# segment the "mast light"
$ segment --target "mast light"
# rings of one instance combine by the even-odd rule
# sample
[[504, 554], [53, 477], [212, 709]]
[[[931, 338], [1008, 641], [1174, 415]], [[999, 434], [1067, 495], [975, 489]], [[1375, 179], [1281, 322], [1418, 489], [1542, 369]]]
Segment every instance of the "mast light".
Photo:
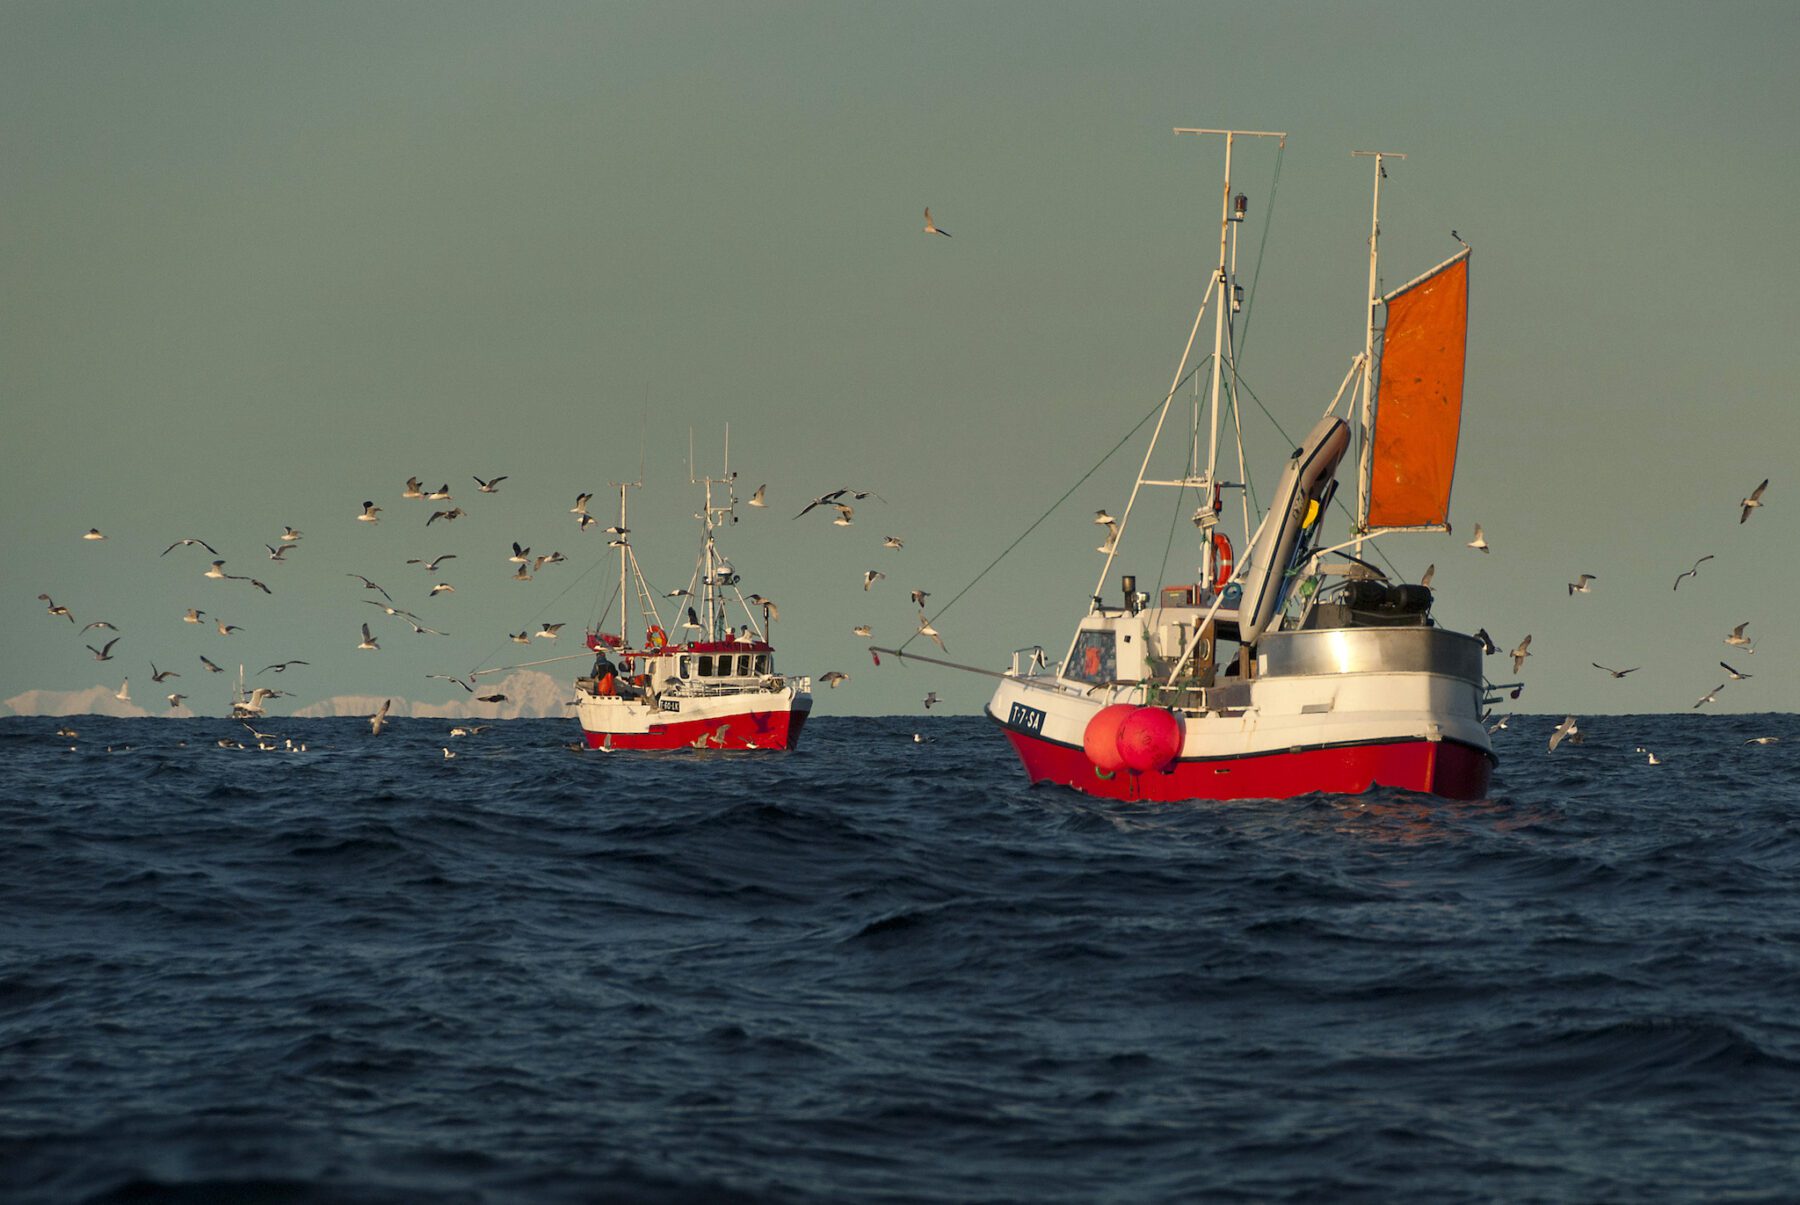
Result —
[[1247, 216], [1248, 199], [1246, 194], [1240, 193], [1234, 197], [1232, 221], [1243, 221]]

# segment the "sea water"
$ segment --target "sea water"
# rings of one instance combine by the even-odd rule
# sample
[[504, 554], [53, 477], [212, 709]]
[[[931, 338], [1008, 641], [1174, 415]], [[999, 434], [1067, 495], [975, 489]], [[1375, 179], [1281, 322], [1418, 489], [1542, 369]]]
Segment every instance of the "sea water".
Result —
[[445, 721], [268, 720], [280, 751], [217, 747], [249, 734], [228, 720], [0, 720], [0, 1198], [10, 1201], [554, 1201], [1795, 1200], [1800, 1174], [1800, 722], [1769, 715], [1596, 717], [1580, 743], [1545, 749], [1555, 717], [1519, 717], [1494, 737], [1502, 760], [1489, 801], [1459, 804], [1396, 792], [1226, 804], [1123, 805], [1027, 784], [999, 731], [982, 718], [815, 719], [792, 754], [574, 753], [574, 724], [523, 720], [453, 738]]

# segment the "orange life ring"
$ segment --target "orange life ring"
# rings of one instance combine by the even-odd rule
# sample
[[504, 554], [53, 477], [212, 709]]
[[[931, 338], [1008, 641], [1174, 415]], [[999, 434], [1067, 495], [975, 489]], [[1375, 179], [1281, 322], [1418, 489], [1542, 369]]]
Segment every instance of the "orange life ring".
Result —
[[1222, 532], [1213, 533], [1213, 548], [1215, 564], [1215, 575], [1212, 588], [1215, 593], [1223, 590], [1230, 580], [1234, 566], [1233, 546], [1228, 536]]
[[659, 650], [667, 646], [667, 634], [660, 626], [652, 625], [646, 630], [646, 644], [650, 649]]

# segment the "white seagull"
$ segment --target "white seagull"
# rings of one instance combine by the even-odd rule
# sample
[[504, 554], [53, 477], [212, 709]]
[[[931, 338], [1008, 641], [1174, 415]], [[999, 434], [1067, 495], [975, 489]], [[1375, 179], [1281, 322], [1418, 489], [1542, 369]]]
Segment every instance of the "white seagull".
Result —
[[1746, 521], [1754, 509], [1762, 506], [1761, 496], [1769, 483], [1769, 479], [1764, 479], [1749, 496], [1741, 500], [1740, 524]]
[[384, 700], [378, 711], [370, 717], [370, 723], [372, 735], [379, 736], [386, 720], [392, 699]]
[[1729, 635], [1724, 638], [1724, 642], [1731, 646], [1744, 648], [1747, 654], [1755, 652], [1752, 640], [1744, 635], [1744, 629], [1747, 627], [1749, 620], [1734, 627]]
[[1475, 527], [1474, 539], [1468, 542], [1467, 546], [1475, 549], [1481, 552], [1486, 553], [1490, 551], [1481, 524], [1477, 523]]
[[1570, 596], [1577, 592], [1584, 593], [1591, 592], [1591, 583], [1598, 580], [1594, 575], [1584, 573], [1579, 575], [1579, 581], [1567, 584]]
[[103, 540], [107, 538], [96, 528], [91, 528], [83, 535], [83, 539], [92, 541]]
[[1717, 696], [1719, 692], [1726, 688], [1727, 683], [1721, 683], [1711, 691], [1701, 697], [1692, 707], [1697, 708], [1705, 704], [1717, 701]]
[[1511, 653], [1513, 660], [1515, 673], [1520, 672], [1526, 658], [1531, 655], [1528, 650], [1532, 637], [1529, 633]]
[[1563, 740], [1576, 734], [1577, 730], [1576, 718], [1572, 715], [1566, 717], [1555, 729], [1550, 736], [1548, 745], [1549, 751], [1554, 751]]
[[923, 229], [923, 233], [944, 235], [946, 237], [951, 237], [949, 232], [938, 228], [934, 223], [930, 213], [929, 207], [925, 207], [924, 213], [925, 225]]
[[362, 505], [362, 513], [357, 516], [358, 520], [370, 523], [379, 523], [378, 516], [382, 509], [370, 501], [365, 501]]
[[753, 507], [764, 508], [768, 505], [765, 499], [766, 483], [759, 486], [748, 500], [748, 505]]
[[827, 684], [829, 688], [834, 689], [843, 682], [848, 680], [849, 675], [834, 670], [821, 675], [820, 680]]
[[362, 640], [356, 647], [360, 650], [378, 651], [379, 647], [376, 638], [372, 636], [368, 624], [361, 624]]
[[1671, 589], [1678, 589], [1681, 581], [1688, 577], [1696, 576], [1700, 565], [1714, 558], [1711, 553], [1698, 559], [1691, 569], [1678, 575]]
[[863, 578], [865, 592], [869, 590], [873, 582], [885, 579], [885, 573], [872, 569], [866, 571]]

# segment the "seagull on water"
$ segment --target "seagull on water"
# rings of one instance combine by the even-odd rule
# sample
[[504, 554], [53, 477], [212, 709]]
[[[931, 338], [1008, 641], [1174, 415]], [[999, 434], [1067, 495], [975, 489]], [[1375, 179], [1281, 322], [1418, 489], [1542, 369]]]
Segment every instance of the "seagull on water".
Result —
[[1468, 542], [1467, 546], [1487, 554], [1490, 550], [1481, 525], [1477, 523], [1475, 527], [1474, 539]]
[[47, 611], [50, 615], [63, 617], [74, 623], [73, 615], [66, 606], [58, 606], [47, 593], [41, 593], [37, 598], [47, 603]]
[[1529, 633], [1510, 654], [1513, 658], [1515, 673], [1520, 672], [1525, 660], [1530, 654], [1528, 650], [1532, 637]]
[[1593, 575], [1584, 573], [1579, 575], [1579, 581], [1567, 584], [1570, 597], [1575, 593], [1584, 593], [1591, 592], [1591, 583], [1598, 579]]
[[1563, 740], [1577, 734], [1577, 727], [1576, 716], [1567, 716], [1554, 730], [1549, 739], [1548, 749], [1553, 752]]
[[925, 207], [924, 213], [925, 225], [922, 232], [930, 234], [938, 234], [947, 237], [951, 237], [950, 233], [937, 227], [932, 218], [930, 212], [929, 207]]
[[457, 755], [446, 746], [442, 748], [443, 759], [447, 760], [455, 758]]
[[1636, 667], [1620, 670], [1612, 669], [1599, 664], [1590, 662], [1594, 667], [1601, 669], [1610, 674], [1613, 678], [1618, 679], [1622, 678], [1630, 673], [1635, 672], [1642, 667]]
[[1741, 500], [1740, 524], [1746, 521], [1754, 509], [1762, 506], [1761, 496], [1769, 483], [1769, 479], [1764, 479], [1749, 496]]

